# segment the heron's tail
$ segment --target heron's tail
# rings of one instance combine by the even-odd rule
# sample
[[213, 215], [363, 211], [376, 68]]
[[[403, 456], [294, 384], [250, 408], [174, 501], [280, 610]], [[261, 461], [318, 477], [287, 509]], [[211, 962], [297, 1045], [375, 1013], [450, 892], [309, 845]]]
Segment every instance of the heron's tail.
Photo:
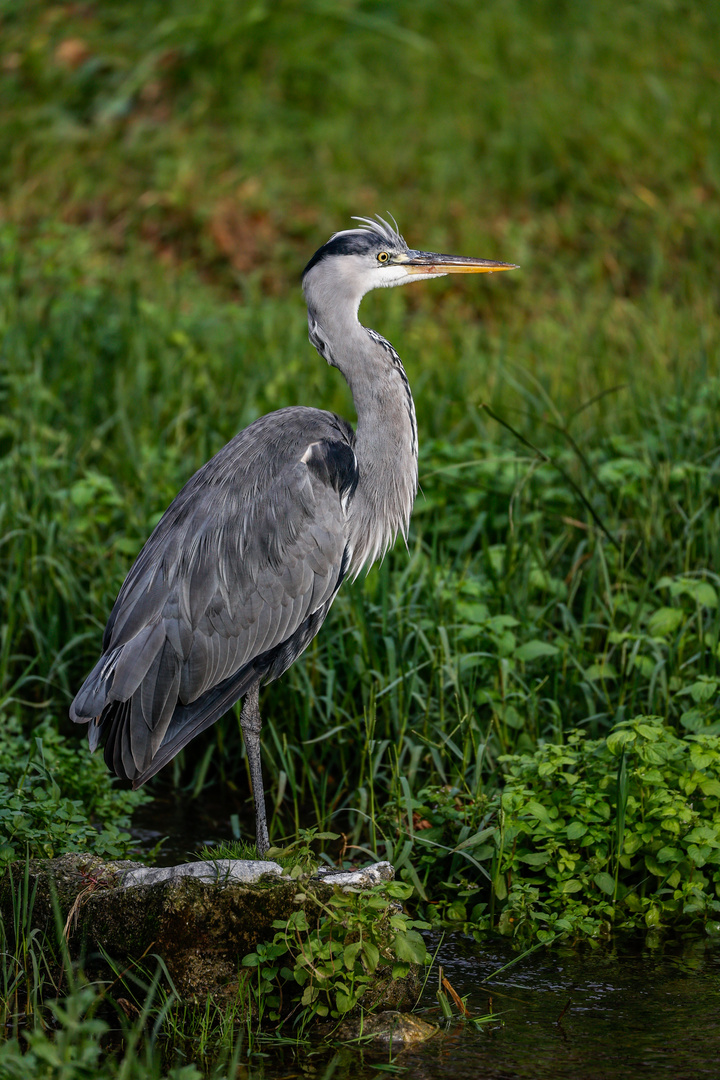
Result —
[[147, 642], [144, 650], [133, 650], [134, 657], [142, 656], [143, 660], [129, 663], [130, 658], [122, 655], [126, 646], [120, 646], [103, 655], [87, 677], [70, 708], [70, 717], [75, 723], [89, 723], [88, 740], [92, 752], [103, 742], [106, 765], [119, 777], [131, 781], [136, 789], [154, 775], [199, 733], [209, 727], [235, 704], [262, 675], [252, 662], [189, 704], [179, 702], [180, 659], [166, 638], [159, 652], [152, 648], [152, 642]]

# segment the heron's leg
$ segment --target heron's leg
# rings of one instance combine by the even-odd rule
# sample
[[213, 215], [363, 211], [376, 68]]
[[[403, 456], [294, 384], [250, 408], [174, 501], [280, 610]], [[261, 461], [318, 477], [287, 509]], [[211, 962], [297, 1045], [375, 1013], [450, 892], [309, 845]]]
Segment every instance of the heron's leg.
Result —
[[262, 724], [259, 707], [259, 687], [256, 683], [245, 695], [240, 721], [247, 750], [256, 816], [256, 843], [259, 856], [264, 857], [270, 845], [268, 833], [261, 762], [260, 737]]

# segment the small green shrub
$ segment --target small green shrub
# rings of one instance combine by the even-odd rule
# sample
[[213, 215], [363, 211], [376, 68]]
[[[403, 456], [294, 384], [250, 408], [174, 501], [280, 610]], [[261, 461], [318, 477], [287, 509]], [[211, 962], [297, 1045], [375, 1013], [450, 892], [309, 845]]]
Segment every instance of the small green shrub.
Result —
[[401, 882], [392, 882], [361, 893], [337, 891], [325, 904], [311, 894], [299, 893], [299, 899], [314, 899], [321, 910], [317, 925], [311, 925], [304, 910], [300, 910], [287, 921], [279, 920], [273, 924], [277, 930], [272, 942], [263, 943], [243, 959], [243, 966], [256, 969], [257, 977], [254, 992], [257, 1012], [275, 1021], [292, 1010], [301, 1028], [314, 1017], [339, 1019], [358, 1004], [371, 986], [382, 976], [397, 979], [407, 976], [412, 964], [426, 965], [430, 960], [420, 930], [430, 925], [411, 918], [401, 910], [398, 901], [407, 900], [413, 888]]
[[416, 823], [414, 866], [436, 902], [427, 908], [436, 918], [461, 924], [476, 931], [496, 929], [521, 941], [549, 942], [559, 936], [598, 938], [614, 929], [704, 927], [713, 934], [720, 930], [720, 739], [716, 734], [690, 733], [681, 737], [655, 717], [639, 717], [616, 725], [606, 739], [590, 740], [581, 732], [569, 733], [565, 744], [545, 744], [532, 753], [503, 756], [505, 787], [490, 798], [471, 799], [452, 789], [426, 789], [411, 803]]
[[149, 798], [145, 793], [120, 790], [113, 784], [101, 757], [90, 755], [83, 740], [69, 741], [58, 732], [52, 719], [47, 717], [37, 725], [32, 736], [23, 735], [19, 721], [13, 717], [5, 717], [0, 730], [0, 863], [22, 858], [27, 851], [33, 857], [53, 857], [69, 851], [87, 851], [110, 858], [123, 857], [132, 838], [128, 831], [132, 809]]
[[[560, 931], [596, 935], [614, 926], [632, 928], [714, 921], [720, 916], [720, 738], [701, 733], [680, 737], [657, 718], [640, 717], [617, 725], [605, 740], [588, 740], [576, 732], [564, 746], [544, 746], [531, 755], [514, 756], [506, 760], [507, 782], [501, 797], [502, 810], [500, 876], [507, 886], [507, 902], [498, 922], [501, 930], [514, 933], [526, 927], [542, 941]], [[528, 887], [537, 891], [537, 900], [529, 898]]]

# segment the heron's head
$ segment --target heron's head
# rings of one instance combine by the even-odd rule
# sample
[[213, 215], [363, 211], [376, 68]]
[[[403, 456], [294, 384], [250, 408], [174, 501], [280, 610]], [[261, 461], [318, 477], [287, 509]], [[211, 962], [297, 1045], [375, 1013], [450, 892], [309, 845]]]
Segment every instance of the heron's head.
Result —
[[357, 228], [336, 233], [315, 254], [303, 271], [303, 286], [309, 305], [318, 306], [317, 300], [338, 302], [341, 298], [357, 305], [364, 294], [374, 288], [395, 286], [423, 278], [444, 276], [451, 273], [489, 273], [516, 268], [511, 264], [410, 249], [396, 227], [379, 217], [375, 219], [354, 218], [362, 224]]

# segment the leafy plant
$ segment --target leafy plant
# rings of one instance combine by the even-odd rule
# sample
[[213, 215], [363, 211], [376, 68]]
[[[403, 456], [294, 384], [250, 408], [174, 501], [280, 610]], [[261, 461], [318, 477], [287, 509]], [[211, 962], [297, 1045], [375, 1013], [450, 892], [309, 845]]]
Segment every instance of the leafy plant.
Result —
[[73, 1080], [100, 1076], [115, 1080], [203, 1080], [207, 1077], [223, 1080], [229, 1074], [223, 1066], [203, 1072], [194, 1064], [177, 1064], [166, 1070], [162, 1066], [161, 1058], [150, 1053], [137, 1054], [137, 1043], [142, 1028], [124, 1024], [125, 1049], [119, 1056], [106, 1053], [101, 1040], [108, 1037], [112, 1030], [110, 1023], [94, 1014], [102, 997], [97, 986], [79, 984], [66, 995], [47, 1004], [53, 1025], [45, 1028], [39, 1026], [22, 1033], [20, 1039], [9, 1038], [0, 1043], [0, 1075], [7, 1080]]
[[[591, 740], [582, 732], [569, 733], [564, 744], [545, 744], [533, 752], [501, 757], [506, 782], [502, 791], [478, 801], [453, 790], [425, 789], [412, 804], [417, 819], [414, 866], [433, 902], [425, 908], [428, 917], [458, 923], [478, 932], [495, 929], [520, 941], [550, 942], [559, 937], [603, 937], [615, 929], [705, 927], [710, 933], [720, 933], [720, 739], [714, 734], [690, 733], [680, 737], [657, 717], [640, 717], [617, 724], [606, 739]], [[469, 853], [480, 873], [461, 857]]]
[[128, 830], [132, 809], [149, 798], [145, 793], [119, 790], [111, 781], [102, 760], [91, 756], [83, 742], [67, 740], [59, 734], [51, 718], [46, 717], [36, 727], [31, 738], [23, 733], [17, 718], [5, 716], [0, 728], [0, 864], [26, 856], [49, 857], [80, 850], [111, 858], [124, 857], [131, 842]]
[[295, 1023], [303, 1027], [314, 1017], [339, 1019], [361, 1002], [369, 989], [381, 979], [392, 980], [406, 977], [412, 965], [424, 965], [431, 962], [419, 929], [428, 928], [429, 924], [412, 918], [403, 912], [398, 901], [407, 900], [413, 889], [399, 881], [378, 886], [367, 892], [343, 891], [339, 889], [324, 903], [312, 893], [298, 893], [298, 899], [313, 900], [317, 908], [317, 919], [308, 918], [305, 910], [299, 910], [287, 922], [280, 920], [273, 924], [278, 930], [271, 942], [261, 943], [254, 952], [243, 958], [243, 966], [256, 971], [253, 989], [258, 1011], [275, 1021], [292, 1014]]

